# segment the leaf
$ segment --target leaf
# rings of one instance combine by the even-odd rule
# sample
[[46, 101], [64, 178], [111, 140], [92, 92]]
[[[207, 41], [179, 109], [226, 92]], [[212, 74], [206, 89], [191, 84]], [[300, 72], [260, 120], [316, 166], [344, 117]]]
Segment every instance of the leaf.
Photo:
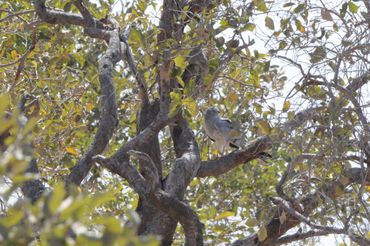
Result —
[[181, 68], [184, 69], [187, 67], [187, 62], [185, 57], [183, 56], [177, 56], [174, 60], [176, 66]]
[[322, 60], [326, 57], [326, 49], [325, 51], [324, 47], [320, 46], [316, 48], [313, 53], [310, 53], [311, 59], [310, 57], [310, 62], [312, 63], [316, 63]]
[[300, 4], [292, 11], [297, 14], [303, 11], [305, 6], [305, 4]]
[[280, 223], [280, 224], [284, 224], [285, 223], [287, 218], [286, 215], [285, 211], [282, 211], [282, 212], [279, 217]]
[[337, 185], [334, 187], [335, 191], [334, 189], [335, 196], [340, 196], [344, 194], [344, 190], [342, 186], [341, 188], [341, 185]]
[[237, 95], [234, 91], [230, 93], [229, 96], [230, 100], [234, 103], [236, 103], [238, 99], [238, 96]]
[[12, 50], [11, 53], [11, 55], [12, 59], [17, 60], [18, 58], [18, 54], [16, 50]]
[[245, 30], [252, 31], [255, 29], [256, 25], [252, 23], [247, 23], [244, 27]]
[[181, 95], [178, 93], [174, 92], [170, 92], [171, 103], [170, 104], [170, 109], [169, 116], [172, 117], [176, 115], [174, 114], [177, 114], [179, 107], [180, 109], [181, 103]]
[[283, 108], [283, 112], [287, 112], [289, 109], [291, 105], [290, 101], [289, 100], [285, 100], [287, 101], [284, 101]]
[[258, 232], [258, 239], [260, 242], [264, 241], [267, 237], [267, 230], [265, 226], [262, 226]]
[[306, 32], [305, 31], [305, 28], [302, 24], [298, 19], [295, 20], [295, 24], [297, 28], [297, 30], [298, 30], [302, 33]]
[[215, 220], [220, 220], [225, 218], [230, 217], [235, 215], [235, 213], [231, 211], [227, 211], [223, 212], [216, 217]]
[[289, 2], [287, 3], [286, 3], [282, 6], [285, 7], [289, 7], [295, 5], [295, 3]]
[[271, 130], [271, 128], [268, 123], [267, 121], [263, 120], [258, 120], [256, 123], [257, 126], [262, 133], [262, 134], [266, 135], [270, 134]]
[[66, 147], [67, 154], [68, 153], [76, 156], [77, 154], [78, 156], [79, 152], [77, 148], [70, 146], [68, 147]]
[[354, 3], [351, 1], [350, 1], [348, 6], [350, 11], [353, 13], [357, 13], [358, 11], [359, 6], [358, 6]]
[[12, 208], [7, 211], [7, 216], [4, 217], [0, 219], [0, 224], [3, 226], [8, 227], [8, 228], [13, 226], [19, 223], [23, 217], [24, 215], [22, 211]]
[[252, 218], [250, 220], [249, 218], [246, 222], [246, 225], [249, 227], [253, 227], [257, 225], [258, 223], [258, 221], [256, 219]]
[[87, 102], [85, 105], [85, 109], [90, 112], [92, 110], [94, 106], [91, 102]]
[[274, 23], [272, 19], [270, 17], [266, 16], [265, 19], [265, 26], [272, 30], [274, 30]]
[[279, 49], [284, 49], [287, 45], [286, 41], [281, 41], [279, 44]]
[[144, 37], [142, 33], [135, 28], [132, 28], [130, 32], [129, 40], [131, 44], [132, 43], [139, 44], [139, 46], [144, 47], [145, 45]]
[[321, 11], [321, 15], [323, 19], [329, 21], [333, 21], [332, 17], [330, 13], [331, 12], [326, 9], [322, 9]]
[[193, 98], [189, 97], [186, 98], [182, 100], [182, 104], [186, 107], [192, 116], [196, 116], [198, 112], [196, 103]]
[[63, 182], [61, 182], [55, 185], [51, 198], [48, 202], [48, 207], [51, 213], [54, 214], [57, 210], [60, 205], [64, 199], [66, 194], [66, 192], [64, 188], [65, 187]]
[[185, 83], [182, 78], [178, 75], [176, 77], [177, 81], [181, 86], [183, 89], [185, 87]]
[[266, 11], [267, 13], [268, 9], [266, 5], [264, 0], [254, 0], [254, 2], [256, 6], [257, 10], [258, 10], [265, 13]]

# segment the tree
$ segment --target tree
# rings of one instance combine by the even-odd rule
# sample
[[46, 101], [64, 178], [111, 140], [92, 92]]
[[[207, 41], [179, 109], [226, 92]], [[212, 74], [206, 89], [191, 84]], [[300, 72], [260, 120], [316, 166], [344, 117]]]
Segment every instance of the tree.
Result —
[[[1, 3], [0, 23], [2, 35], [1, 41], [0, 76], [4, 82], [1, 86], [0, 171], [3, 178], [1, 230], [1, 240], [7, 243], [25, 244], [36, 240], [47, 244], [151, 245], [158, 240], [163, 245], [179, 244], [194, 245], [229, 243], [233, 245], [278, 245], [295, 242], [305, 245], [323, 235], [336, 234], [345, 235], [357, 245], [370, 245], [369, 230], [369, 137], [368, 108], [370, 2], [366, 1], [307, 1], [300, 3], [285, 1], [163, 1], [160, 8], [157, 1], [74, 1], [19, 0]], [[203, 111], [212, 104], [218, 106], [223, 115], [235, 119], [245, 136], [241, 149], [219, 156], [203, 132]], [[266, 163], [258, 159], [265, 150], [273, 155]], [[269, 50], [263, 52], [260, 43], [265, 43]], [[152, 16], [160, 10], [159, 20]]]

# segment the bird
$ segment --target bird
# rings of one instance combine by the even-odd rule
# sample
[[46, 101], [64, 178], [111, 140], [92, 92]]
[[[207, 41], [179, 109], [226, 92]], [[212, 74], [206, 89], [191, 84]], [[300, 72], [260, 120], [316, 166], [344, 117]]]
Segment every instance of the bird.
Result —
[[230, 120], [225, 118], [221, 118], [219, 114], [221, 112], [215, 107], [209, 107], [205, 113], [204, 127], [207, 135], [215, 144], [215, 146], [219, 153], [223, 154], [226, 147], [229, 146], [233, 148], [238, 149], [242, 138], [242, 134], [234, 125]]

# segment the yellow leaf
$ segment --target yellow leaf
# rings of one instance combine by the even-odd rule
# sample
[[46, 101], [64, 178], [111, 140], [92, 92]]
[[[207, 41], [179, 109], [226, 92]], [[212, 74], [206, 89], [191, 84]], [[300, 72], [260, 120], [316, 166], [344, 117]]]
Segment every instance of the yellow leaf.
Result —
[[198, 112], [196, 103], [195, 102], [193, 98], [189, 97], [186, 98], [182, 100], [182, 104], [187, 108], [192, 116], [196, 116]]
[[284, 100], [283, 108], [283, 112], [287, 112], [289, 109], [291, 105], [290, 101], [286, 100], [285, 102]]
[[87, 111], [91, 111], [93, 108], [93, 104], [89, 102], [85, 104], [85, 107]]
[[234, 212], [230, 211], [226, 211], [220, 214], [214, 219], [219, 220], [229, 217], [234, 216]]
[[11, 57], [15, 60], [19, 59], [18, 58], [18, 54], [17, 51], [13, 50], [11, 52]]
[[267, 230], [265, 226], [262, 226], [258, 232], [258, 240], [262, 242], [263, 241], [267, 238]]
[[70, 147], [66, 147], [66, 151], [70, 154], [74, 155], [78, 155], [79, 153], [78, 149], [74, 147], [68, 146]]
[[235, 103], [236, 101], [237, 103], [238, 98], [235, 92], [231, 92], [229, 95], [230, 100]]

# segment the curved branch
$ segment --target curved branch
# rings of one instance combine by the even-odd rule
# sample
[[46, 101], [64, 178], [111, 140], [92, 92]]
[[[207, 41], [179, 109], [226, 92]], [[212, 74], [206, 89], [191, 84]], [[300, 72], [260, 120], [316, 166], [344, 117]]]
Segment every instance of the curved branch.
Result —
[[[93, 160], [105, 167], [113, 173], [117, 174], [128, 181], [129, 183], [139, 195], [143, 197], [153, 204], [156, 207], [180, 223], [184, 228], [186, 239], [185, 245], [190, 246], [199, 245], [203, 245], [203, 234], [202, 232], [203, 226], [195, 212], [186, 204], [164, 191], [158, 188], [153, 191], [148, 183], [135, 167], [129, 164], [128, 159], [122, 162], [118, 162], [113, 159], [108, 159], [100, 155], [93, 157]], [[130, 153], [136, 153], [131, 151]]]
[[101, 89], [101, 97], [103, 101], [103, 107], [100, 120], [100, 124], [93, 141], [88, 150], [73, 169], [66, 180], [66, 184], [75, 183], [73, 184], [79, 185], [89, 171], [93, 163], [92, 157], [103, 152], [107, 145], [113, 133], [118, 121], [117, 116], [117, 107], [115, 97], [115, 91], [113, 79], [113, 72], [114, 66], [120, 59], [126, 48], [124, 44], [120, 42], [118, 32], [112, 32], [109, 44], [109, 47], [105, 54], [99, 61], [99, 77]]
[[196, 176], [199, 177], [214, 176], [218, 176], [234, 168], [239, 165], [252, 160], [260, 157], [261, 153], [263, 153], [266, 149], [270, 148], [272, 144], [272, 140], [268, 136], [260, 137], [248, 144], [244, 150], [235, 151], [225, 156], [223, 156], [214, 160], [206, 161], [202, 161], [200, 167]]
[[146, 179], [149, 186], [149, 189], [153, 190], [158, 187], [159, 187], [159, 175], [156, 166], [153, 161], [148, 154], [138, 151], [131, 150], [127, 153], [131, 156], [139, 160], [141, 160], [140, 164], [141, 168], [141, 172], [145, 179]]
[[[86, 27], [90, 26], [89, 25], [84, 17], [80, 15], [72, 13], [67, 13], [61, 10], [48, 9], [45, 5], [45, 0], [35, 0], [34, 3], [35, 9], [39, 17], [44, 21], [50, 24], [69, 24], [81, 26]], [[105, 29], [106, 27], [103, 23], [96, 19], [94, 19], [94, 26], [97, 28]]]
[[174, 165], [167, 178], [165, 186], [165, 191], [178, 198], [178, 199], [182, 199], [185, 193], [187, 186], [196, 175], [200, 166], [200, 155], [198, 145], [195, 139], [193, 132], [188, 123], [179, 113], [175, 126], [171, 127], [171, 135], [173, 140], [176, 156], [177, 158]]

